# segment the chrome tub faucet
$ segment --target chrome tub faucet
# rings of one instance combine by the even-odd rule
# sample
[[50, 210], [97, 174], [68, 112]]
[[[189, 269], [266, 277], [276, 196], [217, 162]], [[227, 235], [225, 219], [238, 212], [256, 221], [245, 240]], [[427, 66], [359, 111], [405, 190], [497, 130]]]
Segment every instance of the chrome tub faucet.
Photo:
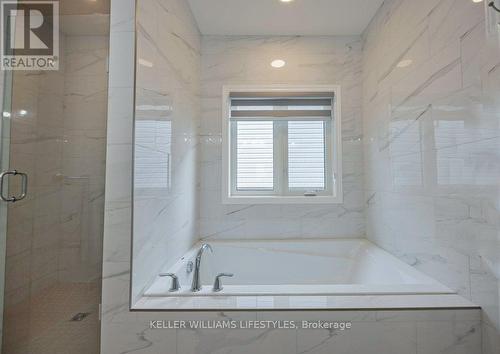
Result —
[[213, 254], [213, 250], [212, 247], [208, 244], [203, 244], [198, 251], [195, 260], [195, 264], [193, 277], [191, 289], [192, 292], [197, 292], [201, 290], [200, 275], [200, 271], [201, 259], [203, 254], [206, 249], [209, 249]]

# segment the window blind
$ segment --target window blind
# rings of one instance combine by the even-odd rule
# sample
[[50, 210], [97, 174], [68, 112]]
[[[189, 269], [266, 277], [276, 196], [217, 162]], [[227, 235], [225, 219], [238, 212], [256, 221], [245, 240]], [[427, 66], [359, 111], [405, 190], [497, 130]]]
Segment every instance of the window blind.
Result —
[[274, 186], [273, 180], [274, 180], [273, 166], [274, 162], [273, 131], [273, 122], [269, 121], [244, 121], [242, 122], [237, 122], [236, 131], [236, 162], [236, 185], [238, 190], [273, 190]]
[[325, 137], [324, 122], [320, 121], [290, 121], [288, 125], [288, 181], [290, 189], [311, 190], [317, 191], [325, 189]]
[[312, 92], [288, 92], [284, 93], [272, 92], [237, 92], [230, 95], [231, 104], [230, 119], [235, 120], [278, 120], [331, 119], [332, 113], [333, 93]]

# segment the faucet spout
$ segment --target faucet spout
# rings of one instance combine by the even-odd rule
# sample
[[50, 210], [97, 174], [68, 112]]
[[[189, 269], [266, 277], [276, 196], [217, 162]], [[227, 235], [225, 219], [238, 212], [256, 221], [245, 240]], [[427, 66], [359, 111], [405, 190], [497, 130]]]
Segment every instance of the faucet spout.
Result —
[[210, 252], [214, 253], [212, 247], [208, 244], [203, 244], [198, 251], [195, 260], [195, 264], [191, 289], [192, 292], [197, 292], [201, 290], [200, 275], [200, 270], [202, 255], [207, 248]]

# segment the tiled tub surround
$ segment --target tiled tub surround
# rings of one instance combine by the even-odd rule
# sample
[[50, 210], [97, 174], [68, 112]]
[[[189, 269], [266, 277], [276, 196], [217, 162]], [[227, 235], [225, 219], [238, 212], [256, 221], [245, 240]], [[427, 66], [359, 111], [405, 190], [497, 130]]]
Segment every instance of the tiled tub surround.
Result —
[[[236, 352], [245, 353], [330, 353], [339, 350], [347, 354], [371, 353], [375, 354], [438, 353], [442, 352], [475, 354], [481, 352], [480, 312], [475, 309], [415, 311], [305, 311], [272, 313], [251, 311], [197, 313], [129, 312], [131, 217], [132, 204], [131, 193], [133, 106], [133, 63], [126, 58], [133, 58], [134, 26], [134, 0], [113, 0], [110, 70], [110, 95], [108, 127], [105, 240], [104, 251], [103, 309], [102, 330], [102, 353], [165, 353], [169, 354], [220, 353]], [[208, 320], [229, 318], [247, 320], [266, 319], [353, 321], [353, 328], [349, 333], [326, 330], [151, 330], [149, 320]], [[175, 0], [161, 0], [162, 8], [172, 15], [179, 14], [178, 8], [183, 6], [184, 2]], [[287, 225], [276, 220], [273, 233], [278, 235], [280, 227]], [[142, 5], [154, 0], [141, 0]], [[209, 144], [204, 150], [212, 149]], [[376, 307], [384, 307], [379, 302]], [[343, 301], [337, 298], [337, 303]]]
[[[251, 354], [271, 353], [282, 354], [329, 354], [339, 352], [343, 354], [435, 354], [440, 353], [463, 354], [481, 354], [481, 340], [480, 311], [474, 309], [464, 310], [372, 311], [342, 311], [330, 312], [326, 311], [272, 312], [233, 312], [135, 313], [126, 322], [117, 318], [108, 328], [107, 333], [112, 340], [104, 340], [109, 344], [103, 349], [103, 353], [200, 354], [246, 353]], [[295, 321], [298, 326], [302, 326], [302, 321], [343, 322], [351, 322], [351, 330], [307, 329], [219, 329], [158, 329], [150, 328], [150, 321], [165, 321], [253, 321]]]
[[[204, 36], [202, 40], [202, 61], [201, 106], [199, 178], [200, 210], [199, 234], [201, 239], [245, 239], [361, 237], [365, 234], [362, 172], [361, 111], [361, 45], [359, 37], [238, 37]], [[338, 84], [342, 90], [343, 179], [344, 203], [336, 205], [222, 205], [222, 149], [221, 142], [223, 85], [238, 85], [293, 84], [297, 85]], [[278, 70], [270, 66], [271, 61], [278, 58], [285, 60], [288, 65]]]
[[137, 22], [137, 41], [135, 139], [134, 223], [133, 266], [133, 297], [137, 297], [143, 290], [147, 283], [166, 262], [171, 264], [190, 248], [197, 239], [198, 202], [197, 197], [197, 136], [200, 113], [199, 91], [200, 77], [200, 36], [195, 22], [186, 1], [148, 1], [138, 1]]
[[485, 27], [485, 4], [464, 0], [391, 0], [385, 2], [364, 35], [363, 104], [364, 148], [368, 239], [483, 307], [485, 320], [483, 350], [487, 353], [497, 353], [500, 348], [499, 272], [500, 238], [499, 218], [500, 134], [500, 33], [488, 37]]

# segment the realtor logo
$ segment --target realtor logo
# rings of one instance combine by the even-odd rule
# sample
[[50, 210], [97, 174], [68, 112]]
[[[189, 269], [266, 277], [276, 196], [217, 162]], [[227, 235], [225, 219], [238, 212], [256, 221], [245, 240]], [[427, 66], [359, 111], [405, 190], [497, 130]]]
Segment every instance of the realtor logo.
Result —
[[2, 0], [1, 5], [1, 66], [3, 70], [59, 70], [59, 65], [58, 61], [59, 55], [59, 1], [46, 1]]

